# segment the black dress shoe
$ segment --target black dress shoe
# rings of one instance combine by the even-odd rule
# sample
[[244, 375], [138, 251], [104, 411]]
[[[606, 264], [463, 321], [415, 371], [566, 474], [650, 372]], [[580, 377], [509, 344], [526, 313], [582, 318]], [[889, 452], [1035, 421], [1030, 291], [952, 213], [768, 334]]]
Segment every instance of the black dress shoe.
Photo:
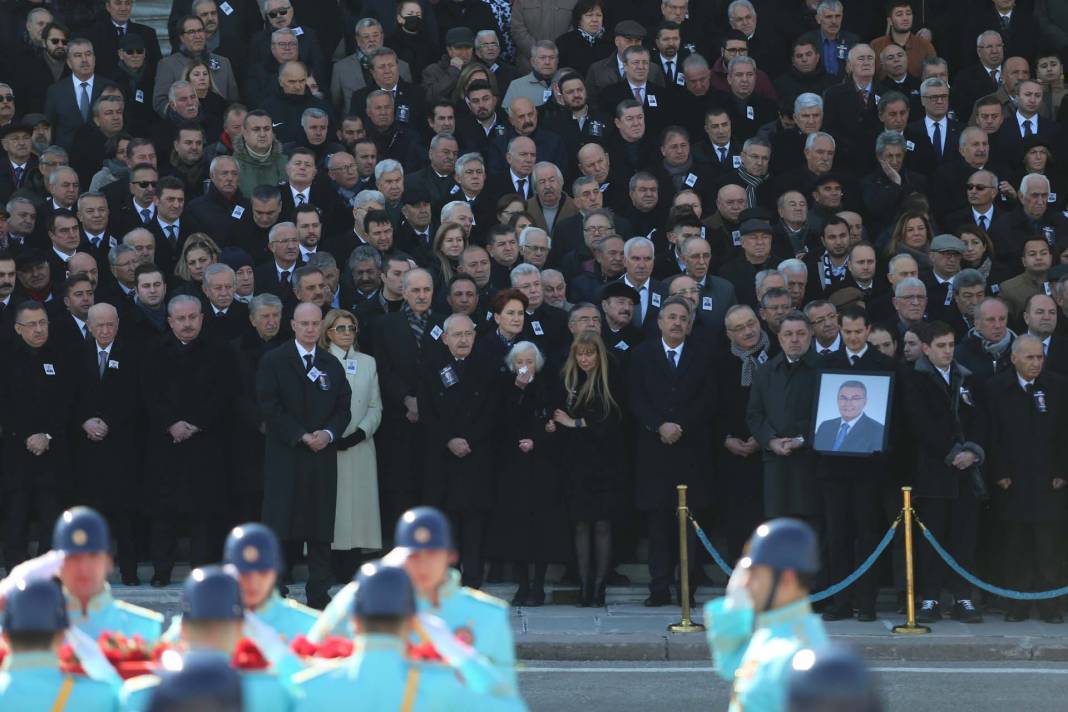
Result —
[[658, 607], [670, 605], [673, 600], [669, 591], [654, 591], [644, 601], [643, 605], [646, 607]]
[[860, 622], [873, 622], [877, 619], [876, 614], [874, 610], [860, 610], [857, 615], [857, 620]]
[[124, 575], [121, 579], [123, 585], [128, 586], [140, 586], [142, 583], [136, 575], [132, 576], [128, 576]]
[[1015, 623], [1016, 622], [1021, 622], [1027, 620], [1028, 616], [1017, 612], [1010, 612], [1005, 614], [1004, 619], [1005, 622]]
[[607, 575], [605, 581], [607, 585], [616, 586], [626, 586], [631, 584], [631, 580], [627, 576], [612, 569]]
[[530, 591], [526, 598], [526, 606], [531, 607], [539, 607], [544, 605], [546, 596], [543, 588], [535, 588]]
[[521, 607], [528, 604], [529, 587], [520, 585], [511, 600], [511, 605], [514, 607]]
[[827, 608], [821, 615], [823, 621], [828, 622], [850, 619], [853, 617], [852, 610], [833, 608]]

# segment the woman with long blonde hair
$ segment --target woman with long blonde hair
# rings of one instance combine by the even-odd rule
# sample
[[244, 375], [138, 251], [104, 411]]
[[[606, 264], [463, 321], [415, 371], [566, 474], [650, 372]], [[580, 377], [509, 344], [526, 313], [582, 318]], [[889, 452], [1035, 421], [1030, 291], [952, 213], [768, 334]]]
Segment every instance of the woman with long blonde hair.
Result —
[[[611, 564], [611, 521], [622, 513], [625, 500], [622, 412], [615, 394], [621, 387], [600, 335], [595, 332], [584, 332], [575, 336], [561, 374], [561, 386], [554, 401], [556, 408], [545, 430], [561, 434], [569, 512], [574, 526], [575, 543], [581, 590], [580, 606], [604, 606], [607, 573]], [[593, 554], [591, 558], [591, 531]]]

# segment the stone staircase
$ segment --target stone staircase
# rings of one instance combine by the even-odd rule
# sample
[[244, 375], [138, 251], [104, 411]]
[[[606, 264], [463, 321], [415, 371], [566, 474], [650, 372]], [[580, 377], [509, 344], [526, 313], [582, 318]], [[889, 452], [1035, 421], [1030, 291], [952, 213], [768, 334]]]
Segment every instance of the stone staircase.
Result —
[[149, 26], [156, 30], [163, 56], [168, 56], [171, 52], [167, 29], [167, 23], [171, 6], [171, 2], [164, 0], [138, 0], [133, 7], [132, 20]]

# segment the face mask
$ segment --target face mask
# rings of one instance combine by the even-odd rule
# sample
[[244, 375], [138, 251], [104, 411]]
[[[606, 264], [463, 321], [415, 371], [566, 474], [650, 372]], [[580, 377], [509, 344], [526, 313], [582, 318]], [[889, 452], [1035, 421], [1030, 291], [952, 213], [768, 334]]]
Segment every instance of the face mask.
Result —
[[403, 18], [403, 25], [406, 30], [410, 32], [418, 32], [422, 26], [423, 18], [418, 16], [408, 16]]

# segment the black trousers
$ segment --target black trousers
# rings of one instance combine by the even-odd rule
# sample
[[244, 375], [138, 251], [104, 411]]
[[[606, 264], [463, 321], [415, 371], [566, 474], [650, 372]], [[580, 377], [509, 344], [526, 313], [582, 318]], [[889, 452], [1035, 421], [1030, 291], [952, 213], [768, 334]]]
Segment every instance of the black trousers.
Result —
[[188, 523], [190, 532], [190, 564], [195, 567], [217, 561], [221, 543], [216, 541], [218, 525], [214, 520], [204, 517], [183, 516], [168, 514], [157, 514], [152, 517], [151, 530], [151, 548], [155, 577], [166, 581], [170, 580], [176, 557], [179, 527], [180, 523]]
[[[856, 478], [823, 479], [820, 484], [824, 500], [828, 562], [829, 584], [835, 584], [850, 575], [875, 548], [880, 538], [881, 506], [878, 485], [863, 477], [864, 473], [858, 473]], [[877, 591], [874, 567], [848, 588], [834, 597], [834, 606], [840, 610], [851, 610], [850, 597], [860, 611], [874, 611]]]
[[[1002, 521], [1001, 526], [1006, 558], [1004, 566], [1007, 587], [1018, 591], [1043, 591], [1061, 587], [1064, 583], [1060, 549], [1064, 530], [1063, 524], [1059, 522], [1041, 523], [1026, 523], [1010, 521]], [[1062, 599], [1049, 599], [1036, 602], [1040, 615], [1047, 616], [1059, 614], [1062, 607]], [[1010, 608], [1025, 616], [1030, 609], [1030, 601], [1010, 601]]]
[[462, 585], [474, 588], [481, 588], [483, 581], [484, 561], [484, 540], [488, 517], [485, 512], [475, 511], [453, 512], [449, 514], [453, 530], [456, 536], [462, 576]]
[[[891, 552], [892, 572], [893, 585], [896, 591], [903, 593], [906, 589], [906, 573], [904, 539], [904, 525], [900, 523], [889, 548]], [[880, 489], [880, 498], [884, 517], [883, 525], [888, 528], [901, 512], [903, 505], [902, 493], [899, 487], [883, 484]]]
[[[679, 535], [677, 509], [652, 510], [648, 512], [648, 533], [649, 543], [648, 564], [650, 576], [649, 588], [651, 593], [667, 593], [676, 579], [675, 568], [679, 561]], [[697, 543], [695, 531], [692, 526], [687, 526], [688, 540], [688, 555], [690, 580], [693, 581], [697, 561], [696, 550]]]
[[48, 486], [32, 485], [4, 493], [4, 554], [7, 571], [28, 558], [28, 533], [31, 513], [35, 515], [39, 525], [40, 534], [39, 553], [43, 553], [51, 547], [51, 530], [61, 512], [55, 488]]
[[[940, 543], [965, 570], [974, 571], [976, 557], [979, 505], [974, 493], [963, 487], [958, 497], [951, 499], [920, 497], [915, 498], [916, 513]], [[920, 578], [918, 590], [923, 600], [939, 600], [943, 587], [949, 590], [957, 600], [972, 598], [971, 586], [963, 579], [949, 570], [940, 557], [923, 537], [922, 530], [917, 526], [914, 530], [914, 549], [918, 558]]]
[[306, 596], [308, 605], [313, 608], [320, 609], [324, 608], [330, 601], [328, 590], [332, 581], [331, 554], [331, 542], [319, 542], [307, 541], [307, 563], [309, 575], [306, 587]]
[[122, 577], [137, 577], [137, 557], [135, 531], [135, 515], [130, 512], [105, 511], [104, 515], [108, 523], [109, 528], [116, 547], [116, 557], [120, 572]]

